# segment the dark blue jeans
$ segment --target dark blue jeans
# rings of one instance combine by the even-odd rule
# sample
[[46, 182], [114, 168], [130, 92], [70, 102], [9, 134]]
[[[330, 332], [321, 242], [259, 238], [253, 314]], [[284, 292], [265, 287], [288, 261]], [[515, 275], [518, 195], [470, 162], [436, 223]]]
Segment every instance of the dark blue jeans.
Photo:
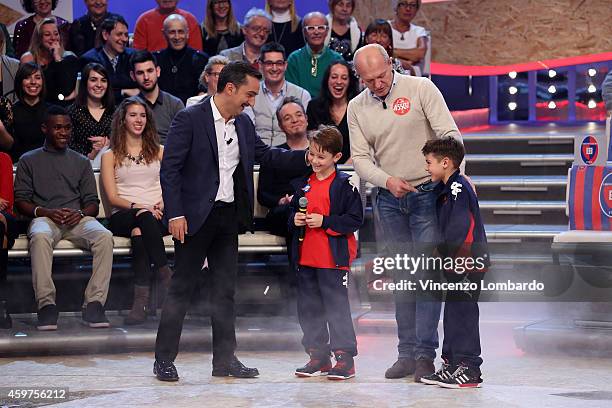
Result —
[[[438, 241], [437, 220], [435, 209], [436, 198], [433, 192], [434, 182], [419, 188], [419, 192], [409, 193], [398, 199], [385, 189], [379, 189], [375, 209], [375, 217], [383, 236], [386, 256], [394, 257], [398, 254], [419, 257], [430, 257]], [[440, 317], [441, 303], [437, 294], [426, 293], [419, 289], [415, 291], [394, 291], [399, 342], [398, 347], [399, 358], [420, 358], [435, 359], [438, 342], [437, 328]], [[416, 287], [420, 289], [419, 280], [429, 279], [439, 281], [440, 272], [419, 267], [415, 272], [402, 269], [391, 271], [396, 282], [406, 279], [416, 283]]]

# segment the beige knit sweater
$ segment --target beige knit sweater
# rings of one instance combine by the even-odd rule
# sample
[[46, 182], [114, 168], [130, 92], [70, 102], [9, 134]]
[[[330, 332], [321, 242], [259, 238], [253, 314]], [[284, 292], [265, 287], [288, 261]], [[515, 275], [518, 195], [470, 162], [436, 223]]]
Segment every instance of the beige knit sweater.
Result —
[[[420, 151], [427, 140], [449, 136], [462, 140], [461, 135], [438, 88], [427, 78], [408, 76], [395, 73], [394, 84], [385, 101], [387, 108], [366, 89], [353, 99], [348, 106], [348, 122], [350, 134], [351, 154], [355, 168], [360, 178], [380, 187], [386, 187], [386, 180], [392, 176], [402, 178], [414, 185], [418, 185], [429, 178], [424, 157]], [[461, 166], [463, 172], [465, 161]]]

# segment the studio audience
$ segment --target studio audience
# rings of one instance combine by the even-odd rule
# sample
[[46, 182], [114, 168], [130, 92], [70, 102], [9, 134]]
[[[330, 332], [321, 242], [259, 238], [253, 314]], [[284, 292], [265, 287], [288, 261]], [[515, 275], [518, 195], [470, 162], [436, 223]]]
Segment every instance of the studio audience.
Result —
[[236, 47], [224, 50], [219, 54], [228, 58], [230, 62], [241, 61], [245, 62], [253, 66], [254, 68], [259, 69], [259, 57], [261, 48], [266, 42], [272, 26], [271, 16], [264, 10], [255, 8], [251, 8], [245, 15], [242, 30], [245, 39], [242, 44]]
[[179, 0], [155, 0], [158, 6], [145, 12], [138, 17], [134, 32], [133, 48], [140, 50], [157, 51], [166, 48], [166, 42], [163, 35], [163, 21], [171, 14], [181, 14], [186, 20], [191, 34], [188, 42], [189, 46], [197, 50], [202, 50], [202, 38], [200, 28], [195, 16], [191, 13], [177, 7]]
[[284, 47], [280, 43], [266, 43], [261, 49], [260, 60], [260, 68], [263, 78], [260, 82], [259, 92], [255, 98], [255, 105], [251, 108], [244, 110], [253, 119], [257, 133], [263, 142], [271, 146], [275, 146], [285, 143], [286, 138], [277, 119], [276, 111], [286, 97], [296, 97], [303, 106], [307, 106], [311, 98], [309, 93], [304, 89], [285, 80], [285, 73], [287, 65]]
[[58, 310], [56, 304], [56, 290], [52, 277], [53, 249], [62, 238], [68, 240], [78, 247], [90, 250], [93, 256], [92, 274], [85, 290], [82, 314], [83, 321], [91, 328], [110, 327], [104, 311], [112, 269], [113, 251], [113, 238], [111, 233], [96, 220], [99, 211], [96, 183], [91, 165], [85, 157], [68, 148], [72, 127], [70, 117], [64, 107], [50, 106], [41, 127], [45, 138], [44, 146], [26, 153], [18, 163], [15, 180], [15, 206], [21, 214], [32, 219], [28, 229], [29, 247], [34, 290], [38, 313], [37, 330], [57, 330]]
[[17, 233], [16, 223], [13, 212], [14, 197], [13, 188], [13, 173], [12, 162], [9, 155], [0, 152], [0, 329], [10, 329], [12, 326], [12, 320], [9, 313], [7, 304], [9, 293], [7, 286], [7, 277], [8, 251], [13, 245], [18, 234]]
[[146, 103], [152, 111], [154, 122], [159, 138], [160, 144], [165, 144], [166, 138], [171, 124], [174, 117], [184, 106], [183, 102], [176, 97], [160, 89], [158, 84], [158, 80], [160, 73], [160, 69], [155, 58], [151, 52], [147, 51], [136, 51], [130, 59], [130, 74], [132, 78], [137, 84], [140, 91], [139, 95]]
[[69, 143], [70, 148], [88, 158], [91, 162], [93, 168], [100, 168], [102, 150], [109, 145], [110, 141], [111, 124], [115, 107], [114, 99], [107, 70], [99, 63], [90, 63], [84, 67], [77, 97], [73, 105], [68, 108], [68, 112], [74, 125], [71, 139]]
[[273, 23], [271, 32], [268, 40], [282, 44], [286, 51], [288, 56], [294, 51], [302, 48], [305, 44], [302, 28], [302, 21], [295, 11], [295, 0], [266, 0], [266, 4], [265, 9], [271, 14]]
[[329, 0], [328, 3], [330, 13], [326, 16], [330, 29], [328, 32], [325, 43], [330, 49], [339, 53], [347, 61], [352, 61], [354, 52], [362, 45], [362, 32], [356, 20], [353, 16], [356, 0]]
[[0, 96], [4, 96], [8, 98], [13, 102], [17, 99], [14, 93], [14, 79], [19, 65], [19, 61], [11, 57], [7, 54], [4, 54], [2, 50], [6, 48], [6, 45], [10, 43], [10, 38], [7, 33], [0, 31]]
[[13, 114], [13, 138], [12, 147], [10, 153], [13, 163], [16, 163], [23, 153], [39, 148], [43, 145], [45, 138], [41, 128], [44, 119], [48, 104], [44, 99], [45, 93], [45, 82], [43, 73], [40, 67], [32, 61], [21, 65], [18, 70], [15, 78], [17, 102], [12, 106]]
[[15, 53], [15, 57], [19, 58], [30, 49], [31, 39], [34, 33], [37, 24], [47, 18], [55, 18], [58, 28], [61, 33], [62, 45], [63, 49], [68, 49], [70, 23], [64, 19], [60, 17], [52, 15], [52, 11], [57, 7], [58, 0], [21, 0], [23, 8], [27, 13], [32, 13], [30, 16], [17, 22], [14, 29], [13, 42]]
[[62, 41], [55, 18], [47, 17], [38, 22], [33, 33], [29, 51], [22, 55], [20, 61], [22, 64], [28, 62], [33, 62], [39, 65], [43, 70], [45, 80], [46, 92], [46, 100], [51, 103], [65, 106], [71, 103], [74, 99], [76, 95], [76, 80], [79, 69], [79, 61], [75, 54], [63, 48]]
[[106, 19], [112, 17], [118, 17], [118, 15], [113, 13], [108, 12], [108, 0], [84, 0], [87, 9], [87, 13], [74, 21], [71, 25], [69, 34], [70, 42], [70, 50], [78, 56], [82, 55], [90, 49], [102, 46], [103, 42], [102, 38], [99, 34], [102, 22]]
[[205, 16], [202, 28], [203, 51], [209, 56], [214, 56], [226, 49], [238, 46], [244, 41], [244, 37], [240, 25], [237, 21], [233, 11], [231, 0], [207, 0]]
[[197, 89], [199, 77], [203, 70], [208, 60], [208, 56], [200, 51], [194, 49], [188, 46], [187, 43], [190, 36], [188, 25], [184, 17], [178, 14], [171, 14], [164, 22], [164, 36], [168, 46], [163, 50], [154, 53], [161, 71], [159, 79], [159, 87], [163, 90], [179, 98], [184, 104], [188, 98], [195, 95]]
[[112, 214], [110, 218], [110, 229], [114, 235], [131, 238], [132, 263], [135, 274], [134, 298], [131, 310], [125, 319], [125, 324], [129, 325], [143, 323], [147, 316], [146, 309], [149, 302], [151, 281], [154, 277], [151, 264], [159, 269], [162, 285], [166, 290], [170, 282], [171, 273], [165, 251], [163, 236], [169, 234], [161, 221], [164, 210], [159, 172], [164, 149], [160, 145], [151, 111], [139, 97], [133, 97], [124, 100], [118, 107], [112, 126], [111, 149], [103, 154], [101, 172], [103, 188], [109, 203], [112, 207]]
[[220, 73], [225, 65], [229, 64], [229, 60], [225, 57], [220, 55], [215, 55], [209, 59], [199, 79], [198, 86], [198, 95], [188, 98], [185, 106], [190, 106], [199, 102], [208, 95], [214, 95], [217, 90], [217, 85]]
[[411, 22], [415, 17], [421, 5], [421, 0], [392, 0], [395, 15], [393, 19], [389, 21], [393, 31], [393, 40], [394, 52], [393, 56], [399, 59], [404, 69], [411, 71], [417, 76], [429, 74], [425, 70], [424, 59], [427, 52], [428, 44], [428, 33], [426, 29]]
[[288, 65], [286, 75], [287, 80], [307, 90], [313, 98], [318, 97], [321, 87], [321, 83], [323, 75], [328, 66], [334, 61], [343, 59], [341, 55], [325, 46], [325, 39], [329, 30], [329, 26], [325, 15], [319, 12], [311, 12], [306, 15], [303, 20], [304, 25], [303, 28], [304, 34], [307, 44], [302, 48], [291, 53], [288, 58]]
[[343, 136], [342, 156], [337, 163], [342, 164], [346, 163], [349, 159], [351, 154], [350, 147], [349, 132], [347, 118], [347, 109], [349, 101], [357, 94], [357, 80], [348, 63], [342, 60], [333, 62], [325, 71], [321, 93], [319, 97], [312, 100], [308, 106], [308, 130], [317, 130], [320, 125], [336, 126]]

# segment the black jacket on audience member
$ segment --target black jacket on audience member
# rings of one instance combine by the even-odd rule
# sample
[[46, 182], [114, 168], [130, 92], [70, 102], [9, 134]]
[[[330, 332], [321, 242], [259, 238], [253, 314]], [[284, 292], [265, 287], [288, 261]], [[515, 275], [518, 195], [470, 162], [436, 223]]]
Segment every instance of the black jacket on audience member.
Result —
[[63, 58], [60, 62], [55, 61], [51, 61], [43, 70], [46, 88], [46, 100], [50, 103], [58, 105], [67, 106], [74, 101], [65, 101], [64, 98], [71, 94], [74, 90], [77, 82], [77, 75], [80, 70], [79, 61], [77, 57], [72, 52], [66, 52]]
[[93, 22], [90, 15], [86, 14], [75, 20], [72, 24], [69, 31], [70, 43], [70, 50], [74, 52], [79, 57], [89, 50], [101, 46], [101, 39], [98, 38], [98, 31], [99, 27], [104, 20], [108, 18], [119, 17], [119, 15], [112, 13], [107, 13], [104, 17], [99, 20], [97, 24]]
[[331, 117], [329, 109], [329, 105], [324, 102], [322, 98], [315, 98], [309, 102], [307, 109], [308, 123], [308, 130], [316, 130], [321, 125], [328, 125], [337, 127], [343, 137], [342, 157], [338, 162], [338, 164], [344, 164], [349, 158], [351, 153], [350, 146], [349, 132], [346, 112], [339, 124], [336, 124]]
[[[240, 45], [244, 41], [244, 37], [241, 30], [236, 35], [232, 34], [228, 31], [224, 34], [217, 33], [217, 36], [213, 37], [209, 37], [205, 29], [202, 29], [203, 51], [209, 56], [218, 55], [222, 51], [229, 48], [233, 48]], [[222, 46], [221, 42], [223, 38], [227, 46]]]
[[269, 35], [267, 42], [278, 42], [284, 46], [287, 57], [294, 51], [304, 47], [305, 43], [303, 32], [303, 23], [301, 18], [295, 31], [291, 32], [291, 21], [281, 23], [273, 22], [272, 32]]
[[96, 62], [102, 64], [110, 74], [110, 81], [112, 86], [115, 98], [115, 102], [118, 104], [123, 98], [121, 95], [121, 89], [129, 89], [138, 88], [137, 84], [131, 79], [130, 74], [129, 60], [134, 50], [130, 48], [126, 48], [124, 53], [119, 55], [119, 59], [116, 71], [114, 70], [110, 61], [103, 49], [103, 47], [97, 47], [99, 48], [92, 49], [83, 54], [80, 59], [80, 69], [82, 70], [85, 65], [92, 62]]
[[21, 101], [17, 101], [13, 106], [13, 131], [14, 143], [10, 153], [13, 163], [17, 162], [23, 153], [42, 147], [44, 143], [45, 137], [41, 129], [41, 124], [43, 123], [45, 114], [49, 105], [46, 101], [41, 101], [35, 105], [31, 106]]
[[184, 104], [189, 97], [197, 95], [199, 78], [208, 60], [208, 55], [187, 46], [180, 51], [176, 51], [169, 47], [163, 50], [156, 51], [154, 54], [161, 69], [161, 73], [158, 81], [159, 87], [163, 90], [181, 99]]

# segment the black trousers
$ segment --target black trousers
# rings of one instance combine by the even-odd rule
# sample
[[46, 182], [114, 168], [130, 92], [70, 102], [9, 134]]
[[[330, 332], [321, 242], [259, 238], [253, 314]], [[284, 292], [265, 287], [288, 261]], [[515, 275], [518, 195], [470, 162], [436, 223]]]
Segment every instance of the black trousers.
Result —
[[[151, 280], [153, 276], [150, 266], [152, 262], [156, 268], [160, 268], [168, 264], [163, 238], [168, 233], [166, 228], [161, 221], [156, 219], [151, 212], [147, 211], [137, 214], [142, 209], [128, 209], [119, 211], [113, 214], [110, 219], [110, 230], [114, 235], [131, 238], [132, 255], [133, 255], [132, 261], [135, 274], [135, 284], [139, 286], [149, 286]], [[132, 236], [132, 229], [139, 228], [142, 234], [141, 236]]]
[[[0, 222], [0, 300], [7, 300], [8, 292], [6, 285], [7, 275], [8, 251], [13, 245], [18, 235], [17, 232], [16, 223], [14, 217], [7, 212], [0, 212], [6, 221], [6, 227], [4, 223]], [[5, 236], [7, 239], [7, 248], [2, 247]]]
[[220, 207], [214, 207], [202, 227], [193, 235], [187, 236], [183, 244], [175, 240], [175, 272], [163, 306], [156, 342], [155, 356], [157, 360], [174, 361], [178, 352], [183, 323], [193, 292], [202, 273], [204, 261], [208, 257], [210, 289], [211, 318], [213, 337], [213, 365], [222, 365], [228, 363], [236, 348], [235, 325], [235, 309], [234, 298], [237, 269], [238, 241], [238, 225], [235, 205]]
[[444, 305], [443, 328], [444, 335], [442, 351], [442, 358], [447, 360], [453, 365], [464, 364], [468, 366], [478, 368], [482, 363], [479, 330], [479, 312], [478, 301], [483, 273], [458, 274], [445, 272], [446, 279], [450, 282], [467, 282], [476, 284], [477, 289], [465, 291], [459, 290], [447, 292]]
[[303, 332], [302, 344], [307, 352], [322, 355], [328, 355], [331, 351], [336, 352], [340, 350], [356, 356], [357, 352], [357, 343], [352, 321], [348, 296], [348, 271], [337, 269], [311, 268], [299, 265], [297, 274], [298, 282], [298, 319]]

